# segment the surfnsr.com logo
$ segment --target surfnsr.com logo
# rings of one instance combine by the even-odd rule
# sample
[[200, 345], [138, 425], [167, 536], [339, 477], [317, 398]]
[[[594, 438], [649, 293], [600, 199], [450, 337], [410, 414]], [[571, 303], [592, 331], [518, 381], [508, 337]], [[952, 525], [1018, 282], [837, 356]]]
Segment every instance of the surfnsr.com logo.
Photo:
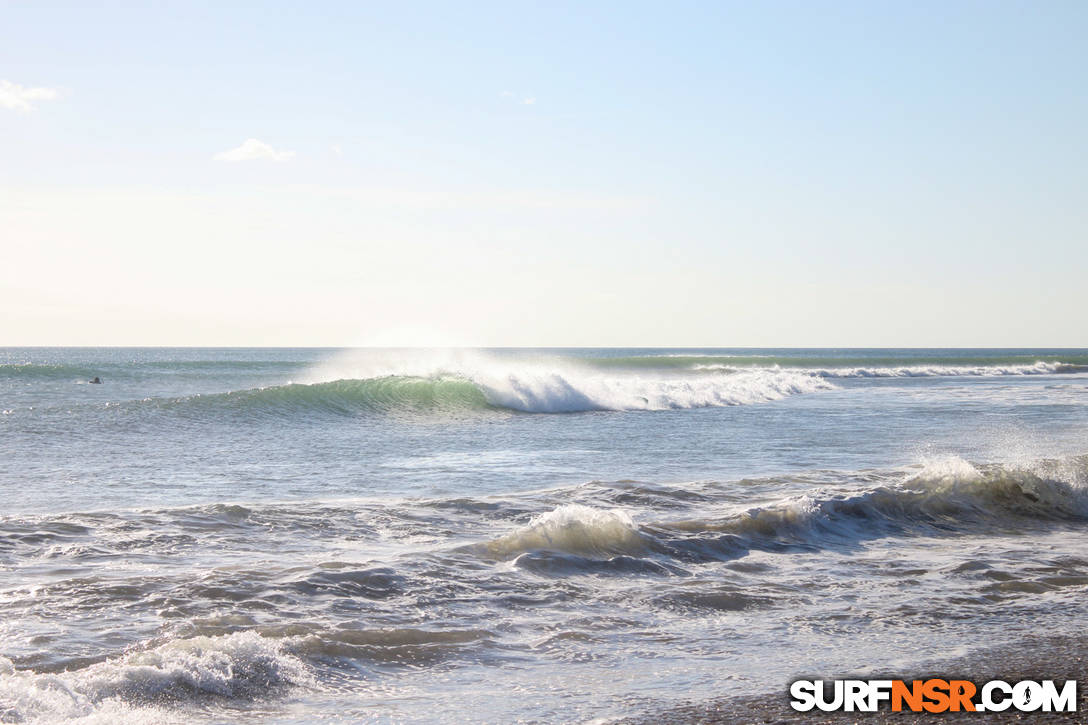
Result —
[[1014, 683], [997, 680], [988, 681], [979, 686], [968, 680], [929, 679], [925, 680], [843, 680], [797, 680], [790, 685], [791, 708], [804, 713], [813, 710], [875, 712], [886, 702], [891, 711], [903, 711], [937, 713], [948, 712], [1001, 712], [1011, 708], [1023, 712], [1075, 712], [1077, 704], [1077, 680], [1068, 680], [1060, 685], [1054, 680], [1026, 680]]

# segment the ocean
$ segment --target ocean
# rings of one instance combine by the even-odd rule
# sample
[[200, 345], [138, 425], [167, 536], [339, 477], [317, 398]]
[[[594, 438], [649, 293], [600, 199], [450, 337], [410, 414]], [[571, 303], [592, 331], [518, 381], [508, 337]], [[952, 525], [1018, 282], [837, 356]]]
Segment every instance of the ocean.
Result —
[[0, 718], [4, 722], [586, 722], [635, 717], [658, 705], [784, 691], [792, 677], [913, 669], [992, 645], [1079, 632], [1088, 616], [1088, 350], [997, 349], [400, 349], [0, 348]]

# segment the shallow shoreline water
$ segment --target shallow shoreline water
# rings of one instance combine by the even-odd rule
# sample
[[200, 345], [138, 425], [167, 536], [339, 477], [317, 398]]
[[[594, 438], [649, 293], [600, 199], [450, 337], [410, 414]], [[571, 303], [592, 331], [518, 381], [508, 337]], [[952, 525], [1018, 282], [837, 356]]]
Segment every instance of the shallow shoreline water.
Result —
[[[1077, 680], [1077, 705], [1075, 712], [1019, 712], [1012, 710], [989, 713], [948, 712], [937, 715], [929, 713], [894, 712], [886, 709], [875, 712], [797, 712], [790, 707], [787, 693], [789, 682], [783, 682], [780, 689], [757, 696], [749, 696], [649, 710], [640, 716], [617, 720], [631, 725], [704, 723], [708, 725], [747, 725], [751, 723], [801, 724], [806, 723], [837, 725], [856, 722], [913, 725], [937, 722], [961, 723], [1000, 722], [1076, 723], [1085, 721], [1088, 710], [1088, 636], [1051, 636], [1041, 635], [1017, 643], [981, 648], [968, 656], [925, 662], [908, 671], [839, 672], [836, 676], [881, 679], [965, 679], [976, 683], [997, 680], [1013, 683], [1024, 680]], [[806, 676], [799, 671], [793, 680]]]

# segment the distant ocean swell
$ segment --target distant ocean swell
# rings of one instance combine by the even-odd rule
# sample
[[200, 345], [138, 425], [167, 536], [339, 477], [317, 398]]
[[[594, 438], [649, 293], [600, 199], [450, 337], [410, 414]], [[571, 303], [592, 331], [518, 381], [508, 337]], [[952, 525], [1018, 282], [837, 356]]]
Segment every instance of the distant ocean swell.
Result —
[[778, 356], [770, 354], [758, 355], [732, 354], [667, 354], [592, 358], [583, 362], [594, 367], [627, 369], [698, 370], [792, 369], [844, 377], [971, 375], [992, 376], [1088, 372], [1088, 355], [1070, 354], [1043, 359], [1028, 355], [944, 355], [929, 357], [922, 355], [909, 357], [874, 355], [864, 357], [827, 355], [807, 357], [803, 355]]
[[[765, 371], [783, 369], [830, 377], [986, 376], [1052, 374], [1088, 372], [1088, 355], [1073, 354], [1047, 359], [1024, 356], [963, 356], [917, 357], [873, 356], [863, 357], [684, 354], [649, 354], [632, 356], [555, 358], [556, 366], [549, 365], [545, 356], [537, 365], [516, 365], [514, 372], [530, 368], [539, 373], [554, 368], [553, 372], [604, 370], [643, 371], [664, 373]], [[213, 375], [235, 371], [256, 370], [270, 374], [278, 371], [288, 375], [299, 369], [299, 364], [286, 361], [201, 360], [123, 362], [111, 362], [99, 366], [21, 362], [0, 363], [0, 378], [48, 379], [81, 381], [94, 376], [125, 378], [138, 375], [197, 374]], [[489, 368], [491, 373], [504, 366], [502, 357], [480, 353], [431, 351], [414, 356], [401, 351], [375, 352], [375, 362], [365, 365], [367, 373], [330, 375], [333, 370], [360, 372], [358, 366], [334, 362], [318, 367], [325, 371], [324, 381], [335, 379], [358, 379], [399, 375], [422, 377], [442, 371], [454, 374], [468, 374]], [[359, 358], [347, 352], [341, 356], [348, 361]]]
[[[859, 358], [787, 358], [717, 355], [652, 355], [570, 360], [507, 361], [495, 356], [460, 355], [410, 363], [385, 355], [377, 365], [331, 364], [308, 370], [284, 364], [261, 363], [261, 374], [297, 382], [183, 396], [111, 401], [109, 406], [180, 410], [195, 412], [226, 409], [259, 416], [322, 413], [346, 416], [385, 412], [449, 413], [494, 410], [534, 413], [572, 413], [592, 411], [653, 411], [748, 405], [835, 389], [835, 381], [862, 378], [894, 378], [960, 376], [986, 377], [1088, 373], [1088, 361], [1074, 354], [1065, 360], [953, 359], [954, 364], [899, 364], [896, 358], [869, 360], [858, 366]], [[0, 378], [85, 383], [89, 378], [103, 376], [107, 386], [113, 381], [159, 379], [164, 375], [214, 375], [222, 364], [228, 373], [243, 367], [239, 362], [197, 362], [164, 365], [147, 364], [117, 365], [108, 369], [82, 365], [0, 364]], [[112, 388], [104, 387], [96, 393], [110, 396]], [[18, 412], [13, 406], [5, 414]]]
[[[855, 378], [891, 378], [957, 376], [1022, 376], [1085, 371], [1088, 367], [1039, 361], [1032, 364], [1001, 366], [931, 366], [848, 368], [742, 368], [697, 362], [682, 371], [676, 368], [621, 370], [603, 370], [596, 366], [564, 365], [557, 368], [489, 365], [380, 374], [373, 377], [347, 378], [264, 386], [254, 389], [113, 403], [109, 406], [197, 410], [230, 409], [261, 416], [318, 413], [349, 416], [386, 411], [411, 411], [433, 413], [495, 409], [544, 414], [577, 413], [594, 410], [669, 410], [755, 404], [781, 400], [785, 397], [837, 389], [832, 381]], [[60, 379], [92, 376], [96, 369], [61, 366], [8, 366], [0, 366], [0, 374]], [[658, 361], [672, 358], [658, 357], [637, 358]]]
[[441, 373], [426, 376], [392, 375], [362, 379], [344, 379], [312, 383], [292, 383], [229, 392], [91, 404], [106, 408], [174, 410], [193, 415], [211, 411], [231, 411], [256, 416], [310, 414], [351, 415], [387, 412], [448, 413], [495, 410], [529, 413], [572, 413], [594, 411], [668, 410], [743, 405], [773, 401], [793, 395], [834, 389], [832, 382], [800, 372], [760, 370], [724, 375], [676, 377], [581, 374], [574, 372], [515, 372], [469, 376]]
[[265, 360], [255, 361], [231, 360], [173, 360], [169, 361], [145, 361], [126, 363], [111, 362], [93, 366], [89, 364], [49, 364], [26, 362], [16, 362], [0, 363], [0, 378], [24, 378], [30, 380], [69, 380], [75, 382], [84, 382], [88, 379], [98, 376], [110, 379], [129, 378], [138, 375], [156, 375], [162, 377], [179, 374], [199, 374], [214, 375], [235, 371], [290, 372], [298, 367], [298, 363]]

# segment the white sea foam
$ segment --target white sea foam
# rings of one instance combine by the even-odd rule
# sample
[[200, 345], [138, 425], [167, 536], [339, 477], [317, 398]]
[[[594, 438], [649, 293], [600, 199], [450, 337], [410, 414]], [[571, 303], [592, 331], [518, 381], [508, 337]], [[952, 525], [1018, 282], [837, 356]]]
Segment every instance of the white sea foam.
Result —
[[637, 553], [645, 549], [646, 542], [629, 514], [619, 509], [600, 509], [578, 504], [568, 504], [533, 518], [528, 525], [487, 545], [487, 552], [493, 556], [504, 558], [535, 550], [549, 550], [584, 556], [609, 556], [624, 553]]
[[[824, 378], [863, 378], [964, 376], [989, 377], [1054, 374], [1062, 371], [1062, 363], [1037, 361], [1029, 364], [989, 365], [927, 365], [825, 368], [796, 368], [797, 371]], [[696, 364], [692, 369], [707, 371], [733, 371], [746, 369], [724, 364]]]
[[514, 374], [478, 380], [490, 402], [499, 406], [530, 412], [571, 412], [589, 410], [659, 410], [742, 405], [773, 401], [793, 395], [831, 389], [835, 387], [821, 379], [800, 373], [784, 371], [750, 371], [723, 378], [676, 378], [635, 375], [603, 375], [559, 373]]
[[217, 696], [233, 698], [260, 698], [277, 688], [312, 684], [314, 680], [301, 660], [283, 651], [281, 642], [263, 638], [252, 631], [220, 636], [173, 640], [153, 649], [134, 652], [78, 670], [56, 674], [44, 674], [14, 670], [9, 660], [0, 660], [0, 721], [56, 722], [61, 720], [91, 723], [122, 722], [140, 723], [184, 721], [161, 706], [202, 696]]
[[936, 458], [925, 458], [922, 462], [922, 470], [913, 477], [916, 479], [934, 481], [973, 481], [981, 478], [981, 473], [973, 464], [958, 456], [948, 456]]
[[924, 365], [918, 366], [835, 368], [812, 371], [822, 377], [854, 378], [859, 377], [926, 377], [949, 376], [996, 376], [1052, 374], [1059, 371], [1060, 364], [1038, 361], [1030, 364], [1006, 365], [976, 365], [968, 366], [946, 365]]

